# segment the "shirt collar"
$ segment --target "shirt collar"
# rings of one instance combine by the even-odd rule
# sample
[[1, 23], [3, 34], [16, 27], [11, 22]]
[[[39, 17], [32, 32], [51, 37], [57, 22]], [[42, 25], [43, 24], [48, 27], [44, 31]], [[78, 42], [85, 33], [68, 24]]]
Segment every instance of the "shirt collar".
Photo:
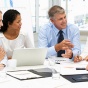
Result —
[[[57, 36], [58, 36], [58, 32], [61, 30], [59, 30], [55, 27], [53, 23], [52, 22], [52, 26], [54, 31], [56, 35]], [[67, 26], [65, 29], [62, 29], [63, 33], [66, 34], [66, 30]]]

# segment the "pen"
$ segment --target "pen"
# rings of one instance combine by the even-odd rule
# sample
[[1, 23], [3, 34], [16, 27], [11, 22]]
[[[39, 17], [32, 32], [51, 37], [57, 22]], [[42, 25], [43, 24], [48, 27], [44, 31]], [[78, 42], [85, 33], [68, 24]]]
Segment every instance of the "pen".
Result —
[[76, 68], [76, 70], [87, 70], [84, 68]]
[[79, 57], [80, 54], [78, 50], [77, 58], [78, 62], [80, 60]]
[[79, 54], [80, 54], [78, 50], [78, 54], [77, 57], [79, 60]]

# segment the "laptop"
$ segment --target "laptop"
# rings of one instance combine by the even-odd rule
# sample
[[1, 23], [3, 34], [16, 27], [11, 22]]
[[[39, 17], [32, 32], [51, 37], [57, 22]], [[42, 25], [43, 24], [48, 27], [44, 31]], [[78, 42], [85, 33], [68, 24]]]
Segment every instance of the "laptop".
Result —
[[13, 54], [12, 59], [16, 59], [17, 61], [17, 67], [20, 66], [30, 66], [39, 65], [43, 65], [46, 57], [47, 52], [47, 48], [22, 48], [20, 49], [15, 49], [13, 52]]

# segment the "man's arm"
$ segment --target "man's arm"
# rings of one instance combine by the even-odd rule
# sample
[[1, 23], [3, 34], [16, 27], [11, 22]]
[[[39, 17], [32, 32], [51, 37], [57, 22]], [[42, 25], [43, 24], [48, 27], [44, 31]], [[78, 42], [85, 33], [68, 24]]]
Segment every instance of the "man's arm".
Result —
[[71, 25], [69, 28], [69, 39], [74, 46], [74, 48], [72, 48], [72, 51], [73, 55], [72, 59], [73, 61], [74, 57], [81, 53], [81, 49], [80, 38], [80, 32], [78, 27], [74, 25]]
[[[51, 34], [48, 35], [48, 38], [47, 36], [47, 32], [45, 28], [43, 28], [39, 31], [38, 36], [38, 47], [47, 47], [48, 49], [46, 57], [47, 58], [50, 56], [56, 55], [57, 51], [56, 53], [55, 49], [54, 45], [51, 46], [49, 45], [51, 41]], [[47, 29], [49, 29], [48, 27]], [[48, 39], [49, 36], [49, 40]]]

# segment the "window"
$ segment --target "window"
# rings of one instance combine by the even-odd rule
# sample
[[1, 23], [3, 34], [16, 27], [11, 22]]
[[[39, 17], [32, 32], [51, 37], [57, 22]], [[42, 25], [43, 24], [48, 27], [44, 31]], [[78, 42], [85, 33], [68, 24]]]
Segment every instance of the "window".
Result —
[[88, 4], [87, 6], [88, 0], [61, 0], [61, 6], [64, 7], [67, 12], [67, 16], [68, 22], [73, 23], [79, 27], [81, 31], [82, 30], [86, 30], [87, 32], [88, 28], [88, 9], [87, 11], [88, 7]]
[[48, 22], [47, 13], [48, 8], [49, 10], [49, 0], [33, 0], [29, 3], [31, 3], [31, 8], [32, 20], [33, 28], [33, 32], [38, 32], [38, 31], [41, 27], [42, 26], [47, 22]]
[[48, 15], [47, 12], [50, 6], [51, 3], [51, 6], [55, 4], [60, 5], [66, 10], [67, 18], [68, 22], [72, 23], [76, 25], [81, 29], [79, 30], [88, 30], [88, 9], [87, 11], [88, 5], [87, 6], [88, 0], [33, 0], [29, 3], [31, 3], [32, 20], [33, 28], [33, 32], [38, 32], [38, 31], [41, 27], [42, 26], [49, 21], [48, 17], [46, 16]]
[[48, 17], [46, 16], [48, 16], [47, 12], [49, 7], [49, 0], [39, 0], [39, 30], [41, 27], [42, 26], [49, 21]]

